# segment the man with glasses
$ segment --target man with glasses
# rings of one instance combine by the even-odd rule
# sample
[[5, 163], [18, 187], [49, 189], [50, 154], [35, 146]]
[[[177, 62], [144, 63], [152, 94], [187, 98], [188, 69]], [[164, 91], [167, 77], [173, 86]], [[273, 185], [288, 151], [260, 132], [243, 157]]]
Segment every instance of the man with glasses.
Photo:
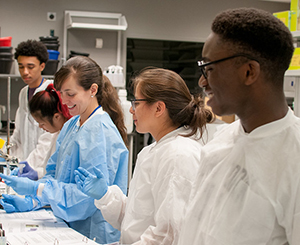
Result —
[[200, 168], [193, 187], [179, 239], [179, 244], [226, 245], [245, 244], [249, 245], [266, 244], [299, 244], [300, 236], [300, 119], [296, 117], [288, 106], [284, 95], [283, 86], [284, 75], [289, 66], [293, 51], [293, 40], [291, 34], [284, 24], [271, 14], [261, 10], [250, 8], [242, 8], [224, 11], [216, 16], [212, 24], [212, 32], [205, 43], [202, 54], [203, 58], [198, 64], [202, 74], [199, 81], [199, 85], [204, 88], [206, 94], [209, 98], [208, 104], [218, 116], [236, 114], [239, 119], [231, 124], [221, 128], [215, 135], [214, 139], [202, 148]]

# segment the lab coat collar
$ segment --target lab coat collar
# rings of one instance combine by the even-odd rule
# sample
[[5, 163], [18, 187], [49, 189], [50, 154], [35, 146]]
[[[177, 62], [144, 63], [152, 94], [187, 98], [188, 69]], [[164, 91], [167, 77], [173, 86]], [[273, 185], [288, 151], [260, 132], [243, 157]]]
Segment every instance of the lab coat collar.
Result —
[[180, 127], [170, 132], [164, 136], [157, 142], [156, 143], [155, 145], [160, 144], [165, 141], [175, 137], [179, 135], [187, 135], [191, 131], [190, 129], [183, 126], [181, 127]]
[[280, 119], [267, 124], [261, 126], [255, 129], [249, 133], [246, 133], [243, 128], [240, 121], [239, 122], [239, 133], [248, 137], [258, 138], [270, 136], [276, 132], [278, 133], [284, 130], [296, 122], [296, 121], [300, 119], [296, 117], [291, 109], [289, 108], [287, 113], [286, 116]]

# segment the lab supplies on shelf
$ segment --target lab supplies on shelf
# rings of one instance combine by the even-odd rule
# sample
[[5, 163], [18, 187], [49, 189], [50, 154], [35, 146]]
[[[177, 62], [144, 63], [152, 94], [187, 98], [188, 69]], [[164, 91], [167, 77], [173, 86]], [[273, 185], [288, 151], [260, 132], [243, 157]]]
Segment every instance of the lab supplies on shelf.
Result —
[[112, 65], [105, 69], [103, 73], [108, 77], [114, 87], [125, 87], [125, 81], [123, 71], [123, 67], [116, 65]]

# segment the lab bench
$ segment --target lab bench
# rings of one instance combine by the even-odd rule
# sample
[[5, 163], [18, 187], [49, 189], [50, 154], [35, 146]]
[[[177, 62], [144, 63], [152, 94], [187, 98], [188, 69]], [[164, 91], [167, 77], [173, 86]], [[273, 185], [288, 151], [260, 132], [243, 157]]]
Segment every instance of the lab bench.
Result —
[[69, 228], [65, 222], [61, 219], [54, 216], [51, 209], [41, 209], [36, 211], [22, 212], [11, 213], [7, 213], [3, 210], [0, 210], [0, 222], [4, 231], [5, 231], [5, 236], [7, 240], [7, 244], [18, 245], [35, 245], [40, 244], [47, 245], [60, 244], [58, 245], [71, 244], [80, 244], [99, 245], [99, 244], [90, 239], [89, 239], [71, 228]]

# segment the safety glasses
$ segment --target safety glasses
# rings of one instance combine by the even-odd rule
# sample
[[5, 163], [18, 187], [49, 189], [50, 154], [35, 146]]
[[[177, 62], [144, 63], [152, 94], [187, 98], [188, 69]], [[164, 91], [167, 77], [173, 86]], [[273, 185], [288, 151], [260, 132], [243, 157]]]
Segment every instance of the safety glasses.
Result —
[[146, 99], [134, 99], [130, 100], [133, 112], [134, 111], [135, 111], [136, 106], [136, 102], [143, 101], [149, 101]]

